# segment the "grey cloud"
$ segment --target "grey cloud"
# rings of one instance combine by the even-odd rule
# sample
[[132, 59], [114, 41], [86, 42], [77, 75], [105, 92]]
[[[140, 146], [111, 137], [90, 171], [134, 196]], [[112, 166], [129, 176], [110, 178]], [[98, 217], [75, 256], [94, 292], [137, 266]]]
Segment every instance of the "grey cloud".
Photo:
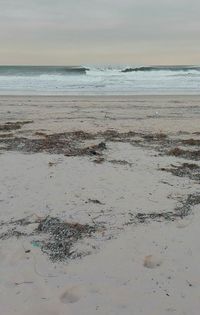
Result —
[[[74, 52], [80, 51], [80, 63], [82, 59], [81, 53], [83, 51], [89, 55], [93, 52], [93, 58], [99, 59], [98, 51], [107, 54], [114, 54], [126, 57], [135, 49], [140, 49], [142, 55], [146, 49], [147, 61], [149, 51], [155, 50], [155, 47], [164, 51], [163, 43], [173, 46], [179, 51], [179, 47], [193, 46], [196, 51], [200, 51], [200, 44], [198, 39], [200, 30], [200, 21], [198, 15], [200, 8], [200, 2], [196, 0], [139, 0], [55, 0], [0, 0], [0, 38], [1, 42], [0, 51], [0, 63], [4, 62], [5, 58], [5, 51], [9, 52], [8, 57], [14, 51], [19, 54], [21, 48], [21, 53], [28, 54], [33, 58], [33, 63], [37, 63], [40, 55], [47, 54], [51, 55], [55, 52], [59, 51], [60, 56], [68, 56], [71, 58]], [[189, 53], [187, 58], [190, 59]], [[30, 46], [32, 53], [30, 54]], [[51, 51], [47, 51], [48, 47]]]

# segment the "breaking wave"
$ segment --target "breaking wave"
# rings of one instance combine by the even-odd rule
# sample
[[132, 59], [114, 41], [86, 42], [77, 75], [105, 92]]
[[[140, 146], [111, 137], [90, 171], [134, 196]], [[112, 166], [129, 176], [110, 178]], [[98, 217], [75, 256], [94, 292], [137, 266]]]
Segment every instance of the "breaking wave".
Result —
[[142, 66], [138, 67], [122, 66], [0, 66], [0, 94], [21, 94], [19, 95], [29, 94], [44, 95], [42, 94], [55, 95], [59, 94], [62, 95], [123, 95], [146, 94], [200, 94], [200, 66]]
[[76, 74], [80, 75], [82, 74], [86, 74], [86, 71], [90, 69], [80, 66], [0, 66], [0, 76], [25, 76], [52, 75], [71, 75]]
[[141, 72], [158, 71], [173, 71], [177, 72], [181, 71], [185, 72], [192, 71], [190, 70], [194, 71], [194, 70], [199, 72], [200, 71], [200, 67], [194, 66], [143, 66], [139, 67], [134, 67], [126, 68], [122, 70], [123, 73], [132, 72]]

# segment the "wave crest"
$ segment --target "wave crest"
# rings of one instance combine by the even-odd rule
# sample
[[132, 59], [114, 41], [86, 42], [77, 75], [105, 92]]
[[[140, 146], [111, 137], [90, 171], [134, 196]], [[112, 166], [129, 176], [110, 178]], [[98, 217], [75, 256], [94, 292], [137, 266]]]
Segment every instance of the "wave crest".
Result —
[[139, 67], [136, 67], [132, 68], [132, 67], [121, 70], [121, 72], [125, 73], [130, 72], [142, 72], [159, 71], [184, 71], [184, 72], [193, 70], [200, 71], [200, 67], [192, 66], [143, 66]]

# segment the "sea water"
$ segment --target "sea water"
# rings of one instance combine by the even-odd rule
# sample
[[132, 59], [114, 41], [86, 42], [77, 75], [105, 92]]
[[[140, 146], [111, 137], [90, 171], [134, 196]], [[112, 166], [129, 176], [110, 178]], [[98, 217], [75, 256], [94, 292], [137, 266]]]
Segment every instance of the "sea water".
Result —
[[200, 66], [155, 66], [147, 67], [141, 66], [137, 67], [129, 66], [82, 66], [78, 67], [64, 66], [0, 66], [0, 94], [3, 95], [46, 95], [135, 95], [164, 95], [177, 94], [181, 95], [200, 94]]

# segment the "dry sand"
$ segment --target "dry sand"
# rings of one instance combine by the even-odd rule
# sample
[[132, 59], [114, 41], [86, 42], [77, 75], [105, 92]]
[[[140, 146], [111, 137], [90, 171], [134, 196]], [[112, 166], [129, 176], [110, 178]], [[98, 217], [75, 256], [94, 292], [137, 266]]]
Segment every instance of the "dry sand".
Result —
[[[200, 97], [196, 96], [72, 97], [28, 97], [0, 96], [0, 103], [0, 205], [0, 314], [12, 315], [16, 314], [67, 315], [88, 314], [113, 315], [144, 315], [157, 314], [198, 315], [200, 307], [200, 247], [199, 243], [200, 201], [200, 170], [199, 155]], [[47, 216], [56, 217], [65, 222], [98, 227], [95, 232], [73, 242], [70, 258], [63, 261], [51, 261], [36, 241], [42, 237], [34, 233], [39, 221]], [[47, 136], [56, 133], [64, 133], [65, 140], [70, 136], [71, 157], [65, 147], [60, 150], [63, 141]], [[32, 224], [24, 225], [8, 223], [28, 217]], [[5, 123], [30, 122], [17, 126]], [[39, 142], [39, 153], [35, 148], [35, 139]], [[112, 129], [118, 132], [117, 136], [107, 132]], [[80, 134], [74, 131], [83, 131], [91, 134]], [[102, 141], [106, 147], [97, 147]], [[133, 130], [135, 134], [123, 134]], [[167, 155], [173, 149], [176, 154]], [[189, 144], [182, 141], [190, 138]], [[20, 233], [12, 236], [13, 231]]]

